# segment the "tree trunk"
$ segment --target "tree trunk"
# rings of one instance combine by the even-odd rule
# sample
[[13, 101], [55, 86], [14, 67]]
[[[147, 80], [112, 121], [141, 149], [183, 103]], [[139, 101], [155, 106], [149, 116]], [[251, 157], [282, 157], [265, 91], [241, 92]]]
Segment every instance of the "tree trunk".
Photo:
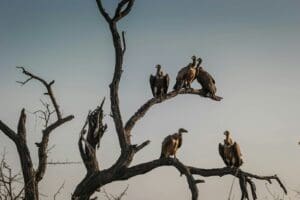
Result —
[[18, 142], [17, 148], [21, 164], [24, 182], [25, 199], [28, 200], [39, 200], [38, 184], [35, 177], [36, 177], [35, 174], [36, 174], [32, 163], [30, 153], [25, 141], [20, 138]]

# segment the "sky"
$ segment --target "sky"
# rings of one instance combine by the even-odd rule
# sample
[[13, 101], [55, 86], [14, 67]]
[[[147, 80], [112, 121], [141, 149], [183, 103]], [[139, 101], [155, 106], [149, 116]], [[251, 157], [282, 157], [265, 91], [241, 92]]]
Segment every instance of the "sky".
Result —
[[[296, 0], [254, 0], [250, 1], [232, 0], [172, 0], [137, 0], [130, 14], [118, 24], [119, 30], [126, 31], [127, 50], [125, 55], [120, 90], [120, 105], [124, 122], [143, 104], [152, 97], [148, 81], [150, 73], [155, 73], [155, 64], [161, 64], [163, 69], [171, 78], [170, 88], [172, 87], [178, 70], [189, 62], [192, 55], [200, 56], [203, 60], [203, 67], [214, 76], [218, 90], [217, 94], [225, 98], [219, 102], [191, 95], [179, 96], [161, 104], [153, 106], [144, 118], [137, 124], [132, 133], [133, 143], [140, 143], [148, 139], [152, 143], [137, 154], [133, 162], [135, 164], [159, 158], [162, 139], [182, 127], [190, 131], [184, 137], [184, 143], [178, 153], [178, 158], [186, 164], [204, 168], [215, 168], [224, 166], [217, 149], [225, 130], [231, 131], [234, 140], [240, 144], [244, 160], [242, 170], [261, 175], [270, 175], [277, 174], [287, 186], [290, 193], [285, 199], [296, 199], [293, 189], [300, 190], [299, 178], [300, 174], [300, 146], [296, 144], [300, 139], [299, 127], [300, 103], [300, 69], [298, 62], [300, 51], [300, 2]], [[50, 81], [55, 79], [54, 89], [57, 100], [64, 114], [75, 114], [75, 119], [56, 130], [51, 136], [50, 146], [55, 145], [49, 155], [49, 160], [58, 161], [81, 161], [77, 145], [79, 134], [87, 113], [98, 105], [103, 97], [109, 97], [109, 84], [113, 76], [114, 52], [111, 37], [107, 24], [98, 11], [95, 0], [64, 0], [40, 1], [1, 0], [0, 5], [0, 119], [16, 130], [18, 117], [22, 107], [26, 108], [27, 118], [28, 141], [35, 166], [37, 159], [37, 150], [34, 143], [41, 139], [42, 122], [32, 113], [41, 108], [40, 99], [47, 100], [43, 95], [45, 89], [36, 82], [31, 82], [22, 87], [15, 82], [27, 79], [14, 67], [22, 66]], [[124, 199], [137, 200], [170, 199], [179, 200], [191, 198], [185, 177], [180, 177], [175, 169], [168, 167], [161, 167], [143, 176], [135, 177], [125, 182], [113, 183], [105, 187], [109, 193], [118, 194], [129, 184], [129, 189]], [[76, 186], [86, 173], [82, 164], [68, 166], [49, 166], [45, 177], [40, 186], [41, 199], [51, 199], [61, 184], [66, 182], [59, 199], [68, 199]], [[102, 141], [98, 157], [101, 169], [106, 168], [113, 164], [120, 152], [111, 117], [107, 116], [104, 121], [108, 124], [108, 130]], [[205, 178], [206, 183], [198, 185], [200, 199], [225, 199], [233, 180], [233, 176]], [[19, 173], [19, 160], [14, 144], [0, 132], [0, 151], [6, 151], [8, 163]], [[266, 189], [265, 182], [256, 181], [259, 199], [271, 199]], [[118, 2], [118, 0], [102, 0], [111, 15]], [[235, 180], [233, 194], [235, 200], [240, 198], [239, 185]], [[279, 187], [275, 183], [268, 187], [277, 195], [282, 195]], [[105, 112], [109, 114], [109, 100], [105, 105]], [[199, 83], [193, 83], [193, 87], [200, 88]], [[104, 196], [98, 192], [99, 198]]]

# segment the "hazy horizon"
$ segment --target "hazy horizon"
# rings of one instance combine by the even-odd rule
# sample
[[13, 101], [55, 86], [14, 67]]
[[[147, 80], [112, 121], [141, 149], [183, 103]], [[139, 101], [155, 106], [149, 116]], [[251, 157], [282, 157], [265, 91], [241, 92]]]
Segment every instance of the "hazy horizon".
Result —
[[[130, 14], [118, 24], [120, 31], [126, 31], [127, 48], [120, 88], [120, 104], [124, 122], [145, 102], [152, 96], [148, 81], [149, 75], [155, 73], [155, 65], [161, 63], [163, 70], [171, 76], [170, 90], [172, 88], [178, 70], [189, 62], [192, 55], [200, 56], [203, 60], [203, 67], [214, 76], [218, 90], [217, 94], [225, 98], [220, 103], [193, 95], [183, 95], [166, 102], [154, 106], [136, 126], [132, 133], [133, 143], [140, 143], [148, 139], [152, 143], [136, 155], [132, 165], [158, 158], [160, 154], [161, 142], [165, 136], [175, 132], [180, 127], [186, 128], [190, 132], [183, 137], [184, 143], [177, 156], [184, 164], [204, 168], [215, 168], [225, 166], [218, 154], [218, 143], [222, 141], [224, 130], [230, 130], [235, 141], [240, 144], [245, 162], [241, 169], [260, 175], [270, 175], [277, 174], [288, 188], [292, 200], [300, 199], [290, 190], [300, 190], [300, 183], [297, 179], [300, 174], [299, 146], [300, 82], [300, 69], [298, 65], [300, 50], [300, 12], [300, 2], [295, 0], [257, 0], [249, 1], [227, 0], [147, 1], [136, 1]], [[1, 94], [0, 119], [15, 130], [21, 109], [26, 107], [27, 117], [28, 142], [35, 166], [37, 159], [37, 149], [34, 144], [41, 139], [42, 122], [32, 113], [41, 108], [40, 99], [44, 99], [44, 89], [36, 82], [31, 82], [21, 88], [16, 82], [27, 79], [14, 67], [22, 65], [48, 80], [55, 79], [54, 92], [64, 114], [75, 114], [75, 119], [56, 130], [51, 136], [49, 146], [56, 145], [49, 155], [49, 160], [60, 161], [81, 161], [77, 145], [79, 134], [87, 113], [98, 105], [104, 96], [109, 99], [109, 84], [113, 76], [114, 52], [111, 37], [107, 24], [99, 13], [95, 1], [66, 0], [40, 1], [29, 0], [25, 1], [0, 1], [0, 90]], [[190, 192], [185, 179], [173, 167], [161, 167], [143, 176], [138, 176], [127, 181], [110, 184], [105, 187], [108, 192], [117, 194], [129, 184], [129, 189], [124, 199], [139, 200], [168, 199], [181, 200], [190, 198]], [[45, 195], [40, 199], [51, 199], [61, 184], [65, 181], [65, 186], [58, 199], [68, 199], [76, 186], [85, 175], [84, 164], [67, 166], [49, 166], [45, 176], [40, 186], [40, 192]], [[98, 154], [98, 160], [102, 169], [110, 166], [119, 155], [119, 148], [111, 117], [107, 116], [104, 121], [108, 124], [108, 130], [103, 139]], [[198, 185], [199, 191], [199, 199], [226, 199], [233, 176], [204, 178], [206, 183]], [[0, 137], [0, 152], [6, 148], [8, 163], [18, 172], [20, 163], [14, 144], [1, 132]], [[259, 199], [271, 199], [265, 187], [265, 182], [254, 180], [257, 186]], [[111, 14], [118, 1], [103, 0], [105, 6]], [[233, 193], [236, 200], [240, 198], [240, 188], [236, 180]], [[273, 192], [281, 192], [276, 182], [269, 186]], [[110, 102], [106, 100], [105, 111], [109, 115]], [[199, 88], [199, 83], [193, 83], [193, 87]]]

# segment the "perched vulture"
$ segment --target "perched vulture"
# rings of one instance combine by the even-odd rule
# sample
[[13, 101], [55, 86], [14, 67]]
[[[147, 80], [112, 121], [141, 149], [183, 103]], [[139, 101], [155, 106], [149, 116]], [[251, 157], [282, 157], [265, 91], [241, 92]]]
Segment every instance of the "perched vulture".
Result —
[[226, 165], [226, 166], [239, 168], [243, 163], [242, 156], [239, 145], [235, 142], [232, 141], [229, 131], [225, 131], [224, 134], [226, 137], [224, 140], [224, 144], [219, 143], [219, 153], [221, 157]]
[[163, 70], [162, 72], [161, 67], [160, 65], [156, 65], [157, 71], [155, 77], [154, 75], [150, 75], [150, 84], [153, 96], [156, 97], [161, 97], [167, 94], [169, 83], [169, 78], [168, 74], [164, 75]]
[[182, 143], [182, 133], [187, 132], [189, 132], [181, 127], [178, 131], [178, 133], [175, 133], [166, 137], [163, 141], [162, 144], [161, 154], [160, 158], [166, 158], [171, 156], [172, 154], [176, 159], [176, 154], [177, 150], [181, 147]]
[[176, 82], [173, 88], [175, 90], [179, 90], [183, 87], [185, 88], [189, 88], [191, 87], [191, 83], [195, 80], [197, 72], [196, 63], [196, 56], [192, 56], [192, 63], [190, 63], [185, 67], [181, 69], [180, 70], [177, 75], [176, 80]]
[[216, 94], [217, 89], [215, 85], [215, 81], [213, 77], [199, 65], [202, 63], [202, 59], [200, 58], [199, 58], [197, 59], [198, 63], [196, 69], [197, 67], [197, 80], [201, 85], [203, 90], [205, 91], [207, 97], [207, 95], [210, 95], [211, 97], [215, 97], [215, 92]]

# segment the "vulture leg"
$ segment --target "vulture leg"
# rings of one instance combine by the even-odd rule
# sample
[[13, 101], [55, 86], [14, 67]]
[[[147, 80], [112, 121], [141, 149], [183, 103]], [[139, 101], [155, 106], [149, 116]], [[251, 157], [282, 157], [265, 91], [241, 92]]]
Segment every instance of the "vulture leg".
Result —
[[249, 197], [247, 189], [246, 180], [244, 176], [241, 176], [239, 179], [240, 186], [242, 193], [242, 195], [241, 200], [247, 199], [249, 200]]

